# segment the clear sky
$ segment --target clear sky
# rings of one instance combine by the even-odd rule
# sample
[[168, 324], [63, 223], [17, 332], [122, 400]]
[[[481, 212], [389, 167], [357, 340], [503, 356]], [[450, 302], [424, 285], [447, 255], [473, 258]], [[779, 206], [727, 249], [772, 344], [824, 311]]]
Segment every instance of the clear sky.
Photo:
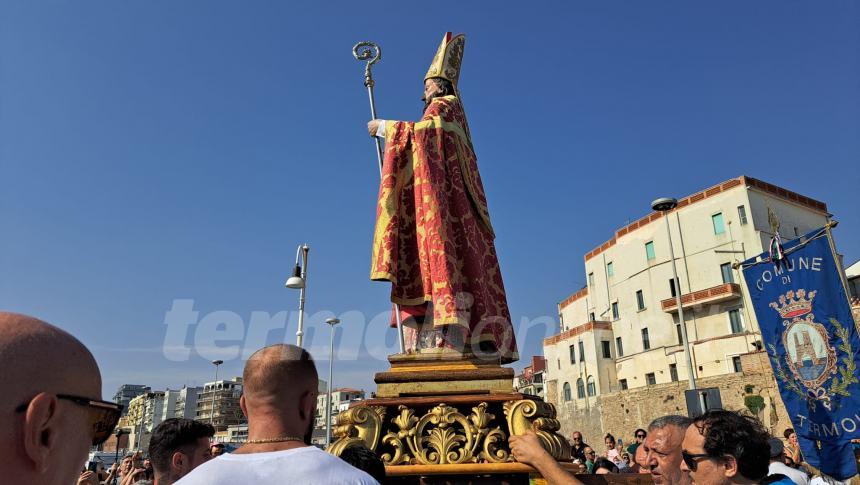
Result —
[[[385, 56], [375, 69], [379, 115], [393, 120], [418, 118], [423, 75], [445, 30], [468, 34], [461, 87], [497, 236], [496, 242], [514, 322], [533, 322], [520, 328], [521, 355], [540, 353], [541, 338], [554, 332], [556, 304], [584, 284], [583, 254], [607, 239], [625, 222], [643, 216], [656, 196], [683, 196], [741, 174], [753, 176], [826, 202], [838, 221], [837, 245], [850, 263], [860, 257], [860, 212], [856, 209], [860, 174], [860, 3], [846, 1], [594, 2], [318, 2], [194, 0], [62, 1], [5, 0], [0, 6], [0, 308], [31, 314], [69, 329], [93, 350], [102, 368], [107, 396], [123, 383], [144, 383], [160, 389], [204, 382], [212, 376], [211, 358], [225, 357], [221, 376], [239, 376], [244, 362], [232, 346], [253, 350], [264, 342], [293, 341], [298, 293], [284, 288], [298, 243], [311, 244], [307, 309], [312, 316], [306, 342], [324, 369], [328, 360], [326, 316], [337, 313], [345, 320], [336, 344], [342, 347], [335, 385], [373, 389], [372, 373], [386, 368], [385, 354], [395, 349], [393, 332], [368, 322], [386, 310], [387, 285], [367, 280], [378, 177], [373, 146], [364, 129], [370, 113], [362, 81], [363, 67], [349, 52], [356, 41], [371, 39], [382, 45]], [[168, 342], [165, 315], [177, 300], [191, 300], [203, 323], [188, 326], [184, 341]], [[289, 322], [270, 331], [248, 336], [252, 312], [289, 312]], [[175, 349], [192, 348], [186, 359]]]

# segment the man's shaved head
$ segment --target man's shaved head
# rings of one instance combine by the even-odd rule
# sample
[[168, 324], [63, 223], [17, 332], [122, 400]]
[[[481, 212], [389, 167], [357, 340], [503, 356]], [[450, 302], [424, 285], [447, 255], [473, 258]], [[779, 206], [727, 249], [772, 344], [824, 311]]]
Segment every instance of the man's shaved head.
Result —
[[67, 484], [75, 481], [94, 437], [88, 409], [72, 402], [57, 399], [56, 394], [66, 394], [100, 400], [101, 396], [101, 378], [95, 359], [83, 344], [67, 332], [37, 319], [19, 314], [0, 312], [0, 366], [3, 370], [5, 389], [0, 395], [0, 457], [0, 475], [14, 483]]
[[274, 399], [278, 401], [294, 399], [306, 391], [318, 389], [318, 375], [311, 355], [305, 350], [297, 346], [285, 344], [278, 344], [260, 349], [250, 357], [245, 366], [243, 376], [244, 393], [247, 400], [254, 402], [262, 402]]
[[249, 423], [249, 438], [262, 439], [283, 436], [292, 436], [302, 438], [309, 443], [314, 421], [318, 381], [318, 375], [311, 355], [305, 349], [284, 343], [263, 348], [254, 353], [246, 363], [243, 374], [243, 393], [241, 404]]

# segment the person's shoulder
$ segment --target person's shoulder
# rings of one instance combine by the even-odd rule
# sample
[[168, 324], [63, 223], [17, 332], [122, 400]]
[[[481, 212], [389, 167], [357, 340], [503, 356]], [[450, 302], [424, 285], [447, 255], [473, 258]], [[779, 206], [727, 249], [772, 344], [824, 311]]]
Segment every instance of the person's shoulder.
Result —
[[325, 451], [315, 447], [309, 447], [305, 451], [306, 457], [311, 460], [316, 461], [318, 466], [325, 467], [331, 476], [336, 476], [337, 480], [331, 483], [346, 485], [376, 485], [379, 483], [367, 473], [353, 466], [341, 459]]

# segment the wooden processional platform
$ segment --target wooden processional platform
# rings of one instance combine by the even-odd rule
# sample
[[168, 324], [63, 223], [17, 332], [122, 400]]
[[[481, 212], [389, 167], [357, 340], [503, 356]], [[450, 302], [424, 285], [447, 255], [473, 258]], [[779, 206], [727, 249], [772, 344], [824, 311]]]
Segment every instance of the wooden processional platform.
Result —
[[533, 429], [547, 451], [573, 473], [582, 472], [583, 466], [570, 463], [570, 447], [568, 441], [557, 433], [559, 427], [554, 406], [534, 396], [513, 392], [513, 369], [502, 367], [497, 356], [480, 359], [473, 355], [434, 349], [389, 356], [390, 370], [375, 375], [377, 397], [357, 403], [339, 415], [333, 432], [335, 440], [327, 451], [337, 455], [350, 446], [363, 445], [377, 453], [385, 464], [390, 484], [476, 484], [493, 483], [528, 484], [530, 477], [536, 477], [534, 469], [512, 459], [507, 441], [508, 437]]

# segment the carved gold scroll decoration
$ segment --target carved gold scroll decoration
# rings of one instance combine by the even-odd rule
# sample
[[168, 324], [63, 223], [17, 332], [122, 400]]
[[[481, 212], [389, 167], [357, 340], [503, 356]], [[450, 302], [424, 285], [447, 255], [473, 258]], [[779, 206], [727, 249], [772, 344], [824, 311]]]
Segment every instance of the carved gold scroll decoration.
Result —
[[569, 461], [571, 451], [569, 442], [557, 433], [560, 428], [559, 420], [555, 419], [556, 413], [555, 408], [552, 404], [541, 401], [525, 400], [504, 402], [504, 410], [507, 418], [508, 428], [511, 436], [521, 435], [530, 430], [535, 432], [540, 440], [542, 445], [557, 461]]
[[379, 441], [386, 411], [384, 406], [355, 406], [339, 414], [336, 419], [336, 425], [331, 432], [336, 440], [326, 451], [338, 457], [342, 451], [352, 446], [362, 445], [371, 450], [375, 450]]

